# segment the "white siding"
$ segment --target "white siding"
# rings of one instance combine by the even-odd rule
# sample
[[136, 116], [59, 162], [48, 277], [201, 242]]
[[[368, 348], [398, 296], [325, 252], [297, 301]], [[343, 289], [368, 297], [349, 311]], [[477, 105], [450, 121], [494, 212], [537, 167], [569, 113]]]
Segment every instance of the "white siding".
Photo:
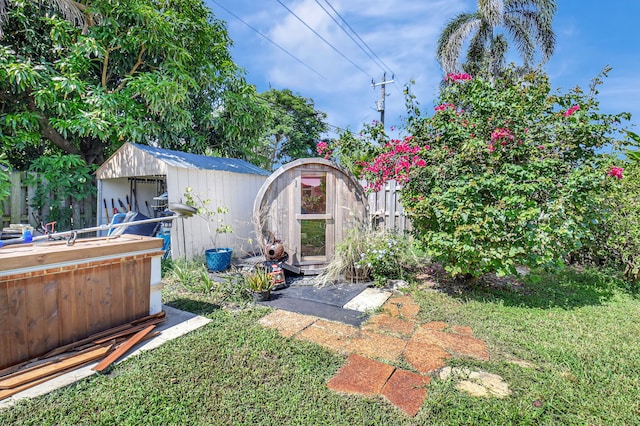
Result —
[[[234, 251], [234, 256], [242, 256], [248, 253], [252, 253], [257, 247], [252, 220], [252, 208], [255, 197], [266, 177], [252, 174], [243, 174], [221, 171], [169, 168], [167, 178], [169, 202], [185, 203], [184, 193], [187, 187], [192, 188], [192, 193], [204, 200], [210, 199], [209, 209], [215, 209], [220, 206], [228, 207], [228, 213], [221, 216], [226, 224], [230, 225], [233, 229], [233, 233], [219, 234], [217, 240], [217, 247], [231, 247]], [[172, 232], [172, 254], [174, 258], [183, 257], [191, 258], [202, 255], [206, 249], [214, 248], [213, 239], [214, 235], [210, 235], [207, 222], [198, 216], [192, 218], [175, 220]], [[217, 223], [211, 223], [211, 232], [215, 233]]]

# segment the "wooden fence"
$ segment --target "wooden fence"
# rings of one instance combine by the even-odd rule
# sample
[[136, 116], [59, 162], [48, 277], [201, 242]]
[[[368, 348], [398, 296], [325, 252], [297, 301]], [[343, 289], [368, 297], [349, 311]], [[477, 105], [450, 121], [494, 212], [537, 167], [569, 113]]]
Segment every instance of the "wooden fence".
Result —
[[[11, 182], [11, 195], [4, 201], [0, 201], [1, 225], [0, 230], [12, 224], [30, 224], [37, 228], [39, 220], [48, 221], [48, 205], [40, 209], [36, 209], [29, 205], [29, 200], [32, 196], [34, 190], [27, 187], [25, 183], [26, 172], [11, 172], [10, 176]], [[379, 191], [368, 195], [369, 212], [372, 223], [378, 227], [400, 233], [411, 230], [411, 221], [399, 200], [399, 196], [402, 186], [394, 181], [390, 181]], [[75, 202], [70, 208], [73, 214], [73, 227], [77, 229], [96, 226], [96, 198], [93, 196], [80, 202]]]
[[[50, 222], [49, 205], [45, 205], [41, 209], [37, 209], [29, 205], [29, 200], [33, 197], [34, 189], [27, 186], [25, 180], [27, 176], [27, 172], [13, 172], [9, 173], [11, 183], [10, 196], [5, 200], [0, 202], [1, 223], [0, 231], [11, 224], [29, 224], [35, 227], [39, 226], [39, 221]], [[66, 204], [69, 209], [68, 218], [73, 218], [73, 228], [77, 229], [96, 226], [96, 198], [93, 196], [81, 201], [77, 201], [70, 205]], [[70, 229], [60, 229], [57, 226], [56, 230], [66, 230]]]
[[368, 194], [369, 212], [372, 223], [377, 227], [396, 232], [401, 233], [411, 230], [411, 221], [399, 200], [399, 194], [403, 186], [393, 181], [389, 181], [379, 192]]

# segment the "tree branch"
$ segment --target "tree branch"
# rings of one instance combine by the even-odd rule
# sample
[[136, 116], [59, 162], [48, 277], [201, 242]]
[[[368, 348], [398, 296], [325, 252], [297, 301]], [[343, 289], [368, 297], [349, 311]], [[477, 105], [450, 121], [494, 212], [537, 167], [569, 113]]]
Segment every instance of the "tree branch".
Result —
[[109, 59], [110, 49], [107, 49], [104, 57], [102, 69], [101, 82], [102, 87], [106, 87], [107, 83], [107, 73], [108, 63]]
[[40, 127], [42, 136], [47, 139], [55, 145], [66, 152], [70, 154], [74, 154], [82, 156], [82, 152], [79, 150], [59, 133], [50, 123], [48, 119], [44, 114], [40, 113], [38, 120]]
[[[127, 72], [127, 76], [132, 76], [138, 68], [139, 66], [143, 64], [142, 57], [146, 49], [143, 45], [140, 51], [136, 62], [132, 68], [128, 74]], [[125, 79], [124, 77], [120, 84], [116, 87], [115, 92], [119, 91], [123, 88], [126, 81], [126, 77]]]

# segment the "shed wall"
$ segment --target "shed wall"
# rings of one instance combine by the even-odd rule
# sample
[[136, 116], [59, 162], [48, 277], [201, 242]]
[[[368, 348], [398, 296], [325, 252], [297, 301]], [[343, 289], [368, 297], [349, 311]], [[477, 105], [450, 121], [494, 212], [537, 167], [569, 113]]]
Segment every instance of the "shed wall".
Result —
[[[169, 166], [167, 173], [167, 186], [169, 202], [185, 203], [184, 195], [187, 187], [192, 188], [192, 194], [204, 200], [208, 199], [212, 202], [207, 206], [213, 210], [220, 206], [228, 207], [228, 213], [221, 216], [225, 224], [230, 225], [233, 229], [233, 233], [217, 235], [216, 247], [229, 247], [233, 249], [236, 256], [241, 256], [246, 253], [253, 253], [256, 249], [256, 240], [252, 218], [255, 197], [267, 176], [219, 171], [192, 169], [185, 169]], [[211, 235], [207, 226], [207, 222], [197, 215], [187, 219], [179, 219], [174, 222], [172, 232], [172, 254], [173, 258], [184, 257], [190, 258], [203, 255], [205, 250], [214, 247], [213, 234], [219, 224], [211, 223]]]

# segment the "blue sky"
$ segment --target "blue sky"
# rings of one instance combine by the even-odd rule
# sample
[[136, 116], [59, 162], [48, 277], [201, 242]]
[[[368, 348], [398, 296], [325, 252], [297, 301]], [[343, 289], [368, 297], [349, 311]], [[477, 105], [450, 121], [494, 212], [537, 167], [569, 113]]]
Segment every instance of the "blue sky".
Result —
[[[402, 89], [409, 80], [415, 80], [413, 90], [424, 109], [431, 106], [443, 75], [435, 58], [435, 48], [438, 36], [446, 23], [461, 12], [471, 12], [477, 9], [477, 0], [328, 0], [205, 0], [216, 16], [228, 23], [229, 34], [234, 43], [232, 51], [235, 62], [246, 70], [247, 80], [261, 91], [286, 88], [314, 101], [317, 109], [327, 113], [329, 124], [357, 132], [363, 124], [381, 118], [375, 107], [381, 91], [371, 86], [373, 80], [380, 83], [385, 68], [389, 81], [393, 72], [395, 83], [386, 85], [385, 127], [401, 127], [405, 109]], [[640, 3], [636, 0], [588, 0], [576, 1], [558, 0], [558, 9], [553, 25], [557, 38], [555, 54], [545, 66], [553, 87], [564, 92], [577, 85], [586, 91], [591, 81], [607, 65], [614, 67], [599, 90], [600, 111], [609, 113], [632, 112], [631, 124], [640, 124], [640, 49], [637, 44], [640, 39]], [[373, 52], [366, 55], [319, 5], [332, 12], [331, 5]], [[287, 8], [323, 37], [333, 48], [301, 23]], [[257, 33], [255, 29], [281, 47], [276, 46]], [[241, 19], [234, 18], [225, 8]]]

